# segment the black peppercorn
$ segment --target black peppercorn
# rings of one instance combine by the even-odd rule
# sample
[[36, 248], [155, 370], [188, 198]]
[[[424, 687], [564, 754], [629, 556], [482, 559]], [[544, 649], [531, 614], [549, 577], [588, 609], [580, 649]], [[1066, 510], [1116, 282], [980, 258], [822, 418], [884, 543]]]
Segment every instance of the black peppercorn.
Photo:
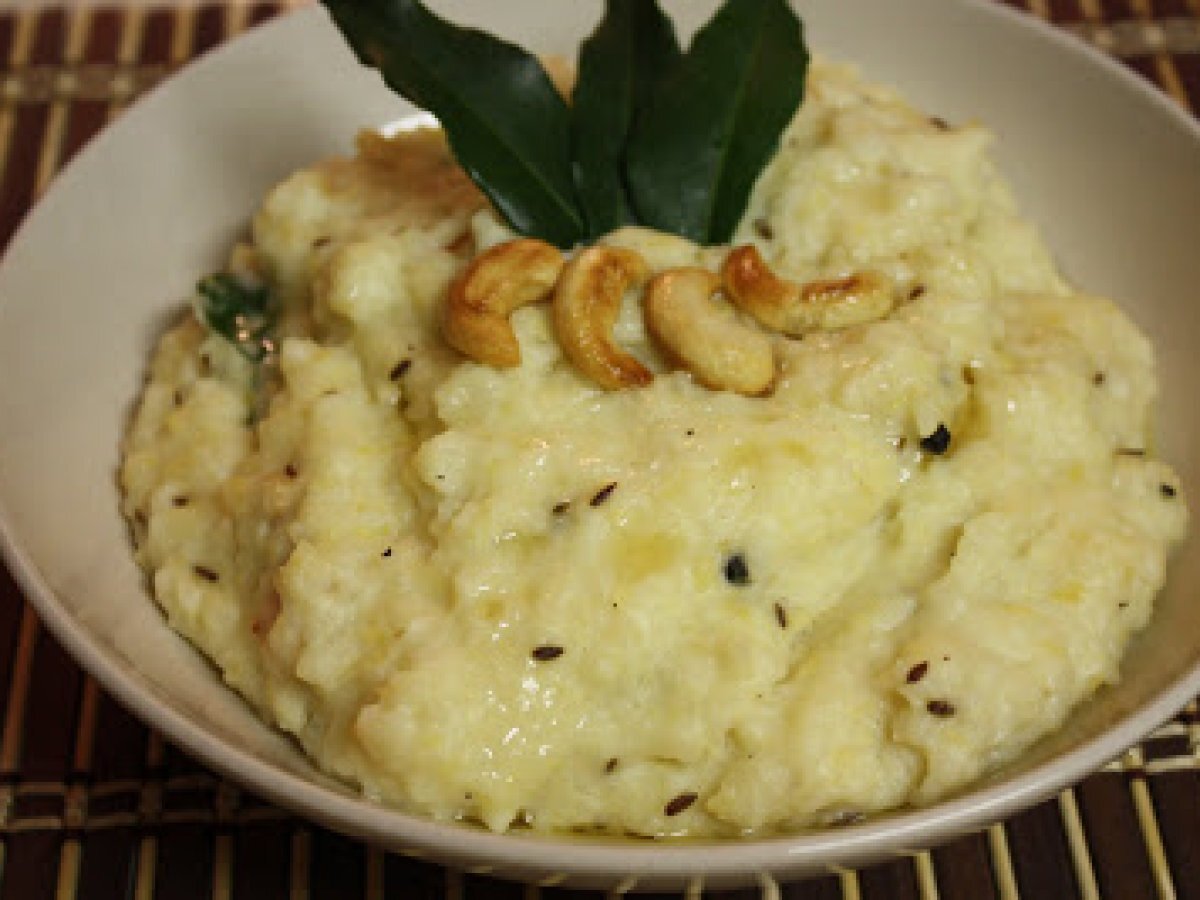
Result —
[[920, 439], [920, 446], [923, 451], [936, 455], [942, 455], [948, 450], [951, 440], [951, 434], [949, 430], [943, 423], [939, 423], [934, 432]]
[[750, 573], [744, 556], [740, 553], [735, 553], [726, 558], [723, 569], [724, 576], [728, 583], [739, 587], [749, 585], [751, 581]]

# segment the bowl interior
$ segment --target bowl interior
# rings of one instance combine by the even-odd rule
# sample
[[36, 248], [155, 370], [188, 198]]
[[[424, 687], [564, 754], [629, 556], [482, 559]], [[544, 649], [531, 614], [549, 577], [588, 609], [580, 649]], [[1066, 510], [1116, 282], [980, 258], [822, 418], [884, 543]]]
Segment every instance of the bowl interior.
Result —
[[[644, 887], [675, 885], [693, 873], [724, 884], [764, 871], [791, 876], [856, 863], [945, 838], [1038, 798], [1105, 761], [1192, 696], [1198, 686], [1200, 554], [1193, 539], [1179, 553], [1153, 623], [1131, 648], [1121, 684], [1082, 708], [1061, 733], [969, 794], [923, 811], [900, 813], [859, 828], [742, 844], [664, 847], [509, 838], [428, 823], [367, 804], [316, 771], [291, 743], [258, 721], [195, 651], [167, 629], [132, 561], [114, 483], [120, 437], [155, 337], [181, 308], [197, 276], [218, 266], [264, 191], [286, 173], [323, 156], [348, 152], [357, 128], [384, 124], [412, 111], [353, 61], [321, 10], [310, 9], [259, 30], [203, 60], [138, 104], [69, 166], [13, 242], [0, 270], [0, 534], [11, 566], [59, 639], [126, 704], [209, 763], [280, 803], [396, 849], [407, 849], [521, 878], [568, 873], [584, 884], [612, 884], [633, 873]], [[810, 44], [825, 55], [857, 61], [870, 76], [895, 84], [921, 106], [950, 120], [980, 119], [998, 134], [997, 159], [1074, 282], [1117, 299], [1152, 337], [1159, 352], [1161, 452], [1180, 470], [1185, 487], [1199, 483], [1200, 410], [1187, 395], [1200, 374], [1200, 358], [1189, 345], [1200, 321], [1200, 261], [1189, 226], [1200, 218], [1200, 129], [1151, 88], [1071, 40], [989, 3], [939, 0], [802, 0]], [[504, 34], [538, 51], [569, 53], [600, 17], [599, 0], [547, 6], [539, 0], [444, 0], [438, 10]], [[666, 2], [684, 33], [709, 15], [715, 2]]]

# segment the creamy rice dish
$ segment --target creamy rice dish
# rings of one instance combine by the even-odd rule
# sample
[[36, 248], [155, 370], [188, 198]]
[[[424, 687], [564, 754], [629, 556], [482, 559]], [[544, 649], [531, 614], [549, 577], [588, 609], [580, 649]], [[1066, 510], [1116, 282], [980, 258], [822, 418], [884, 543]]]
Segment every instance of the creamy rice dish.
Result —
[[1178, 477], [1153, 455], [1149, 420], [1156, 387], [1151, 345], [1115, 304], [1069, 287], [992, 167], [984, 128], [933, 121], [850, 69], [820, 61], [779, 153], [762, 176], [732, 247], [701, 248], [678, 237], [627, 227], [601, 243], [637, 253], [649, 277], [687, 267], [720, 274], [735, 248], [753, 247], [776, 275], [804, 284], [871, 276], [887, 307], [866, 321], [825, 322], [796, 337], [763, 327], [718, 292], [702, 315], [770, 350], [767, 390], [720, 390], [647, 323], [640, 287], [624, 289], [612, 339], [651, 375], [638, 387], [605, 390], [566, 358], [550, 302], [528, 303], [511, 314], [520, 365], [497, 367], [466, 358], [443, 338], [446, 297], [476, 256], [513, 238], [454, 163], [437, 132], [360, 137], [358, 156], [299, 171], [268, 194], [228, 271], [269, 288], [280, 307], [273, 359], [256, 364], [190, 314], [161, 339], [125, 443], [120, 479], [138, 554], [171, 625], [214, 660], [228, 682], [330, 772], [379, 800], [432, 818], [477, 820], [488, 827], [721, 837], [851, 822], [877, 811], [933, 801], [963, 787], [1059, 726], [1074, 706], [1117, 678], [1125, 643], [1149, 619], [1171, 545], [1183, 536], [1187, 515]]

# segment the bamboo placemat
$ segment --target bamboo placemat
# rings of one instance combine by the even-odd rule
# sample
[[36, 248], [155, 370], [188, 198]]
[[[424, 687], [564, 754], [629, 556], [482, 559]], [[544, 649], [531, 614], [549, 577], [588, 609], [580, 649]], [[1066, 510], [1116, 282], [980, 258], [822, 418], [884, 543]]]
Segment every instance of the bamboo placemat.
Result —
[[[7, 572], [0, 571], [0, 900], [203, 898], [226, 900], [384, 898], [599, 900], [600, 894], [516, 885], [393, 856], [295, 818], [221, 780], [130, 716], [81, 672], [41, 627]], [[1200, 898], [1200, 716], [1194, 704], [1120, 760], [1055, 799], [977, 834], [909, 859], [817, 880], [704, 895], [741, 900], [1000, 898]], [[57, 7], [0, 14], [0, 248], [64, 163], [138, 95], [191, 59], [231, 36], [305, 1], [178, 7]], [[1118, 57], [1193, 113], [1200, 108], [1200, 0], [1010, 0], [1011, 5], [1053, 22]]]

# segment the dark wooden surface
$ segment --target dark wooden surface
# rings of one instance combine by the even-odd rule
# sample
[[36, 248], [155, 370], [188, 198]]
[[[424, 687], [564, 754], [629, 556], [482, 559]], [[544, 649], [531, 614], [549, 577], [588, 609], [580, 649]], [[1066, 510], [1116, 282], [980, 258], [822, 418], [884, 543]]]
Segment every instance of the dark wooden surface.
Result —
[[[306, 823], [222, 781], [142, 725], [96, 687], [42, 629], [6, 571], [0, 570], [0, 900], [156, 898], [291, 898], [558, 898], [602, 896], [549, 888], [531, 888], [448, 871], [388, 854]], [[836, 877], [779, 885], [779, 894], [789, 900], [941, 898], [1200, 898], [1200, 724], [1194, 704], [1137, 749], [1057, 798], [991, 828], [926, 854]], [[65, 162], [139, 94], [206, 49], [303, 1], [225, 6], [84, 9], [72, 4], [31, 12], [0, 11], [0, 243], [5, 245], [23, 216]], [[1200, 0], [1011, 0], [1009, 4], [1054, 22], [1119, 58], [1189, 110], [1200, 109]], [[760, 890], [709, 895], [751, 900]]]

